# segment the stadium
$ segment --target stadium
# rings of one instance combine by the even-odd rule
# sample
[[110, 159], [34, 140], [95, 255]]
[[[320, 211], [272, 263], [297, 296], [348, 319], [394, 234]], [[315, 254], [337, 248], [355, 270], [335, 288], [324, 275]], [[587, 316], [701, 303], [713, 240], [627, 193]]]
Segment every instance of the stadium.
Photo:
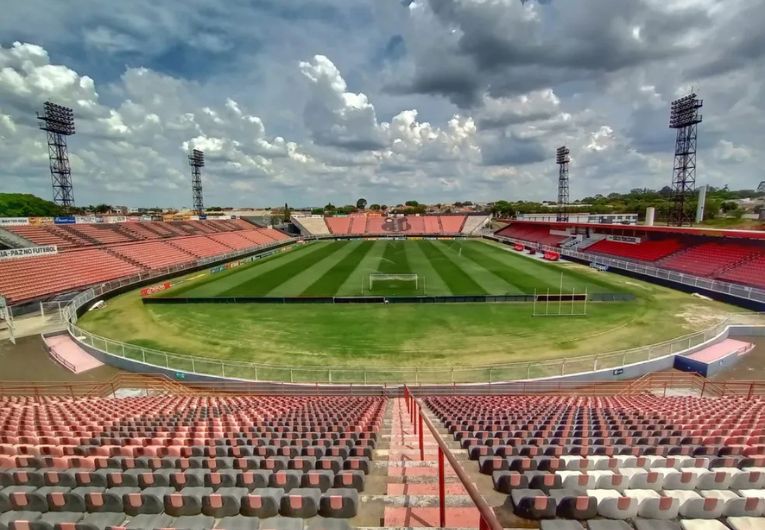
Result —
[[[445, 149], [448, 133], [416, 120], [416, 110], [380, 123], [364, 93], [350, 93], [338, 70], [324, 55], [298, 65], [305, 78], [328, 84], [307, 100], [305, 121], [353, 115], [347, 122], [322, 125], [307, 149], [280, 136], [265, 140], [262, 121], [227, 98], [224, 111], [191, 109], [179, 83], [169, 83], [180, 97], [163, 100], [158, 91], [172, 78], [152, 78], [153, 98], [172, 113], [171, 125], [155, 135], [160, 115], [136, 111], [144, 68], [108, 85], [106, 100], [128, 94], [122, 105], [108, 111], [86, 100], [92, 81], [79, 78], [75, 95], [33, 78], [46, 95], [3, 88], [36, 68], [60, 74], [41, 46], [30, 50], [15, 42], [12, 54], [0, 45], [0, 102], [17, 115], [0, 114], [0, 141], [29, 132], [18, 116], [34, 107], [37, 139], [24, 136], [25, 164], [44, 168], [49, 201], [28, 194], [0, 193], [0, 530], [215, 529], [244, 530], [372, 530], [394, 528], [589, 530], [764, 530], [765, 518], [765, 188], [735, 191], [700, 162], [697, 187], [697, 142], [704, 100], [682, 85], [664, 109], [675, 143], [662, 156], [673, 163], [665, 192], [641, 188], [583, 199], [593, 156], [614, 157], [615, 181], [644, 184], [624, 166], [635, 150], [612, 156], [610, 126], [582, 141], [565, 124], [553, 129], [558, 148], [542, 157], [554, 179], [534, 179], [543, 191], [524, 187], [523, 158], [538, 156], [529, 148], [481, 167], [505, 167], [526, 195], [511, 203], [498, 199], [501, 185], [487, 173], [466, 180], [498, 187], [482, 202], [454, 202], [463, 191], [440, 178], [451, 203], [406, 201], [407, 184], [374, 174], [363, 186], [383, 182], [402, 204], [307, 207], [272, 206], [230, 176], [283, 163], [295, 172], [268, 180], [248, 174], [260, 188], [271, 186], [290, 204], [328, 200], [287, 164], [323, 160], [320, 174], [335, 174], [341, 159], [361, 175], [373, 164], [360, 151], [403, 167], [406, 134], [392, 139], [403, 120], [422, 157], [417, 172], [466, 163], [475, 152]], [[561, 100], [552, 91], [485, 106], [470, 126], [455, 115], [447, 128], [462, 140], [476, 128], [492, 131], [498, 121], [534, 123], [522, 138], [507, 130], [501, 141], [529, 143], [553, 116], [526, 108], [539, 97], [557, 109]], [[183, 189], [156, 184], [146, 196], [131, 188], [145, 185], [129, 178], [143, 160], [154, 179], [172, 181], [176, 168], [163, 172], [154, 154], [128, 142], [127, 117], [139, 116], [153, 144], [183, 129]], [[108, 158], [123, 182], [102, 189], [95, 145], [109, 145]], [[556, 5], [513, 1], [527, 25]], [[715, 154], [729, 163], [749, 160], [743, 149], [723, 139]], [[232, 137], [204, 135], [228, 116], [246, 122]], [[374, 134], [352, 137], [359, 109], [374, 121]], [[88, 38], [112, 49], [125, 42], [102, 28]], [[108, 206], [120, 194], [144, 200], [140, 208]], [[373, 67], [387, 71], [397, 46], [396, 38]], [[210, 196], [248, 202], [246, 207], [210, 207]], [[454, 14], [406, 1], [411, 15], [430, 8], [435, 19]], [[99, 198], [96, 207], [75, 203], [74, 189]], [[190, 196], [192, 207], [149, 208], [148, 200], [180, 205]], [[87, 143], [84, 149], [72, 139], [82, 118]], [[307, 9], [302, 15], [317, 24], [326, 13]], [[532, 202], [526, 199], [557, 194], [557, 201]], [[573, 109], [581, 94], [569, 95], [560, 89]], [[709, 128], [719, 135], [721, 120], [715, 115]], [[209, 38], [197, 44], [230, 49]], [[11, 183], [16, 166], [0, 170]], [[112, 128], [102, 139], [94, 123]]]

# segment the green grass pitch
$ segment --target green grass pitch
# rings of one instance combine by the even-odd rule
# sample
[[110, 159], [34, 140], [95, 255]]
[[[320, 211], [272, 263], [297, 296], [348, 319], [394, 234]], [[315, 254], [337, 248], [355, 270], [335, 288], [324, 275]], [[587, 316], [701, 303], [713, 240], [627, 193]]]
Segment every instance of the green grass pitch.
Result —
[[[457, 241], [364, 241], [311, 243], [219, 274], [195, 273], [165, 294], [169, 296], [358, 296], [370, 272], [415, 273], [424, 278], [427, 295], [532, 293], [536, 290], [558, 292], [562, 274], [564, 290], [635, 294], [634, 302], [588, 303], [586, 317], [533, 317], [531, 303], [392, 304], [209, 304], [143, 304], [138, 289], [110, 299], [103, 310], [89, 312], [80, 319], [80, 325], [88, 331], [134, 345], [209, 358], [212, 369], [219, 370], [219, 359], [259, 363], [259, 371], [232, 375], [289, 381], [290, 369], [266, 369], [262, 366], [295, 367], [294, 381], [326, 380], [328, 367], [336, 369], [333, 380], [360, 382], [363, 371], [376, 371], [370, 382], [401, 382], [403, 376], [393, 370], [464, 369], [517, 362], [540, 361], [626, 349], [670, 339], [715, 324], [731, 307], [646, 282], [568, 262], [550, 263], [520, 255], [506, 246], [475, 240]], [[491, 377], [523, 377], [527, 374], [486, 369], [455, 376], [456, 381], [484, 381]], [[411, 283], [386, 284], [384, 295], [415, 294]], [[442, 373], [430, 382], [450, 382], [450, 378]], [[177, 368], [192, 369], [191, 363], [175, 362]], [[541, 369], [532, 376], [554, 375]]]
[[[179, 286], [158, 296], [209, 297], [263, 296], [278, 297], [317, 297], [379, 295], [391, 296], [400, 295], [514, 295], [548, 291], [558, 293], [563, 285], [563, 292], [623, 292], [622, 288], [591, 274], [519, 255], [508, 249], [475, 240], [436, 240], [380, 241], [361, 240], [357, 241], [327, 241], [308, 244], [289, 252]], [[372, 273], [395, 274], [417, 274], [417, 281], [369, 281]]]

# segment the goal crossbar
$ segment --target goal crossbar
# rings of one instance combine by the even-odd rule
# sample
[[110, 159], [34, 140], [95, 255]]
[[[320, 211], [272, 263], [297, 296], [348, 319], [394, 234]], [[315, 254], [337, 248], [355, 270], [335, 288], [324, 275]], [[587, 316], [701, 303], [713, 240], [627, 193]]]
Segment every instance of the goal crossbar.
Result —
[[369, 286], [370, 290], [374, 290], [374, 283], [384, 281], [413, 281], [415, 284], [415, 289], [419, 289], [419, 275], [415, 273], [403, 273], [399, 274], [385, 273], [369, 273]]

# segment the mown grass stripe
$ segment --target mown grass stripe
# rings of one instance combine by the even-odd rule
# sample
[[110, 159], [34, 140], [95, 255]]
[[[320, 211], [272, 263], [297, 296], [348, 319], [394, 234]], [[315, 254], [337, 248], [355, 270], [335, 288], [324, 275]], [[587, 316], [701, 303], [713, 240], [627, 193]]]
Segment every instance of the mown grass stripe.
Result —
[[475, 248], [484, 256], [498, 260], [511, 270], [513, 282], [527, 293], [532, 293], [536, 289], [548, 289], [559, 291], [561, 273], [563, 273], [564, 281], [564, 292], [569, 292], [572, 288], [582, 292], [585, 288], [592, 292], [623, 292], [621, 288], [614, 289], [614, 284], [595, 277], [588, 276], [578, 271], [563, 267], [559, 264], [549, 263], [528, 257], [516, 255], [506, 250], [498, 248], [488, 244], [483, 244]]
[[335, 245], [329, 244], [319, 248], [319, 249], [292, 261], [249, 280], [237, 286], [220, 293], [221, 296], [264, 296], [278, 286], [287, 281], [297, 274], [305, 270], [326, 257], [338, 251], [343, 245]]
[[477, 264], [485, 268], [504, 280], [512, 289], [519, 293], [527, 294], [529, 286], [537, 284], [540, 287], [547, 287], [547, 284], [542, 284], [532, 275], [528, 274], [517, 267], [514, 267], [505, 261], [501, 261], [494, 256], [484, 253], [481, 248], [474, 247], [463, 249], [463, 256]]
[[[303, 291], [317, 279], [321, 277], [339, 263], [343, 261], [361, 242], [348, 242], [340, 246], [339, 244], [336, 252], [311, 265], [309, 269], [303, 270], [269, 292], [267, 296], [300, 296]], [[332, 296], [332, 292], [324, 291], [323, 295]]]
[[477, 284], [482, 287], [485, 292], [492, 294], [511, 294], [516, 292], [515, 288], [503, 279], [484, 267], [480, 264], [468, 259], [463, 255], [463, 251], [481, 243], [470, 241], [455, 240], [453, 241], [435, 241], [434, 244], [438, 248], [452, 261], [459, 267]]
[[[388, 274], [411, 274], [412, 270], [408, 260], [405, 241], [393, 241], [387, 243], [382, 257], [378, 266], [378, 272]], [[382, 284], [376, 283], [374, 288], [370, 288], [369, 294], [400, 295], [417, 295], [420, 287], [419, 283], [408, 281], [389, 281]]]
[[455, 295], [482, 294], [487, 294], [487, 292], [446, 255], [443, 251], [430, 241], [423, 241], [423, 250], [444, 282]]
[[402, 241], [394, 241], [388, 243], [384, 251], [383, 256], [379, 265], [379, 272], [391, 274], [406, 274], [411, 272], [408, 262], [405, 247]]
[[355, 246], [341, 261], [337, 263], [329, 270], [319, 277], [302, 292], [300, 296], [335, 296], [348, 278], [356, 269], [373, 247], [373, 242], [369, 241], [362, 241]]
[[[362, 258], [357, 266], [338, 290], [337, 296], [359, 296], [363, 294], [369, 294], [365, 292], [368, 287], [368, 277], [369, 273], [378, 271], [380, 262], [383, 256], [387, 243], [382, 241], [374, 241], [370, 251]], [[362, 285], [364, 285], [364, 289], [362, 291]]]
[[408, 260], [411, 266], [413, 272], [421, 275], [420, 281], [422, 281], [424, 287], [423, 294], [428, 296], [447, 295], [453, 294], [436, 270], [431, 262], [425, 254], [423, 250], [423, 241], [413, 241], [406, 246]]
[[218, 296], [221, 292], [239, 285], [268, 271], [280, 268], [285, 264], [316, 251], [329, 243], [316, 242], [303, 245], [293, 245], [289, 250], [276, 253], [268, 257], [255, 261], [251, 264], [246, 265], [223, 272], [214, 274], [209, 274], [204, 278], [195, 280], [172, 289], [164, 294], [171, 297], [178, 296], [201, 297]]

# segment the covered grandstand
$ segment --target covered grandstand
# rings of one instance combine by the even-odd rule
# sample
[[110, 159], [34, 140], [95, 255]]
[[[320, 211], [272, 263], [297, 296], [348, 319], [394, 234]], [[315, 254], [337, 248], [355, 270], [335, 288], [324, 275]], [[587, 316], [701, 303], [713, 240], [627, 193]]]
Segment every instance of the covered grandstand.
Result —
[[376, 236], [397, 235], [420, 236], [455, 236], [476, 235], [488, 221], [489, 217], [485, 215], [396, 215], [388, 216], [377, 214], [358, 213], [345, 216], [301, 216], [293, 215], [291, 220], [301, 231], [306, 236]]
[[753, 273], [765, 260], [765, 232], [755, 231], [611, 225], [515, 221], [495, 232], [497, 237], [518, 241], [533, 248], [552, 247], [562, 250], [565, 255], [567, 249], [585, 255], [591, 255], [596, 261], [598, 256], [610, 257], [703, 278], [735, 283], [765, 289], [765, 277]]

